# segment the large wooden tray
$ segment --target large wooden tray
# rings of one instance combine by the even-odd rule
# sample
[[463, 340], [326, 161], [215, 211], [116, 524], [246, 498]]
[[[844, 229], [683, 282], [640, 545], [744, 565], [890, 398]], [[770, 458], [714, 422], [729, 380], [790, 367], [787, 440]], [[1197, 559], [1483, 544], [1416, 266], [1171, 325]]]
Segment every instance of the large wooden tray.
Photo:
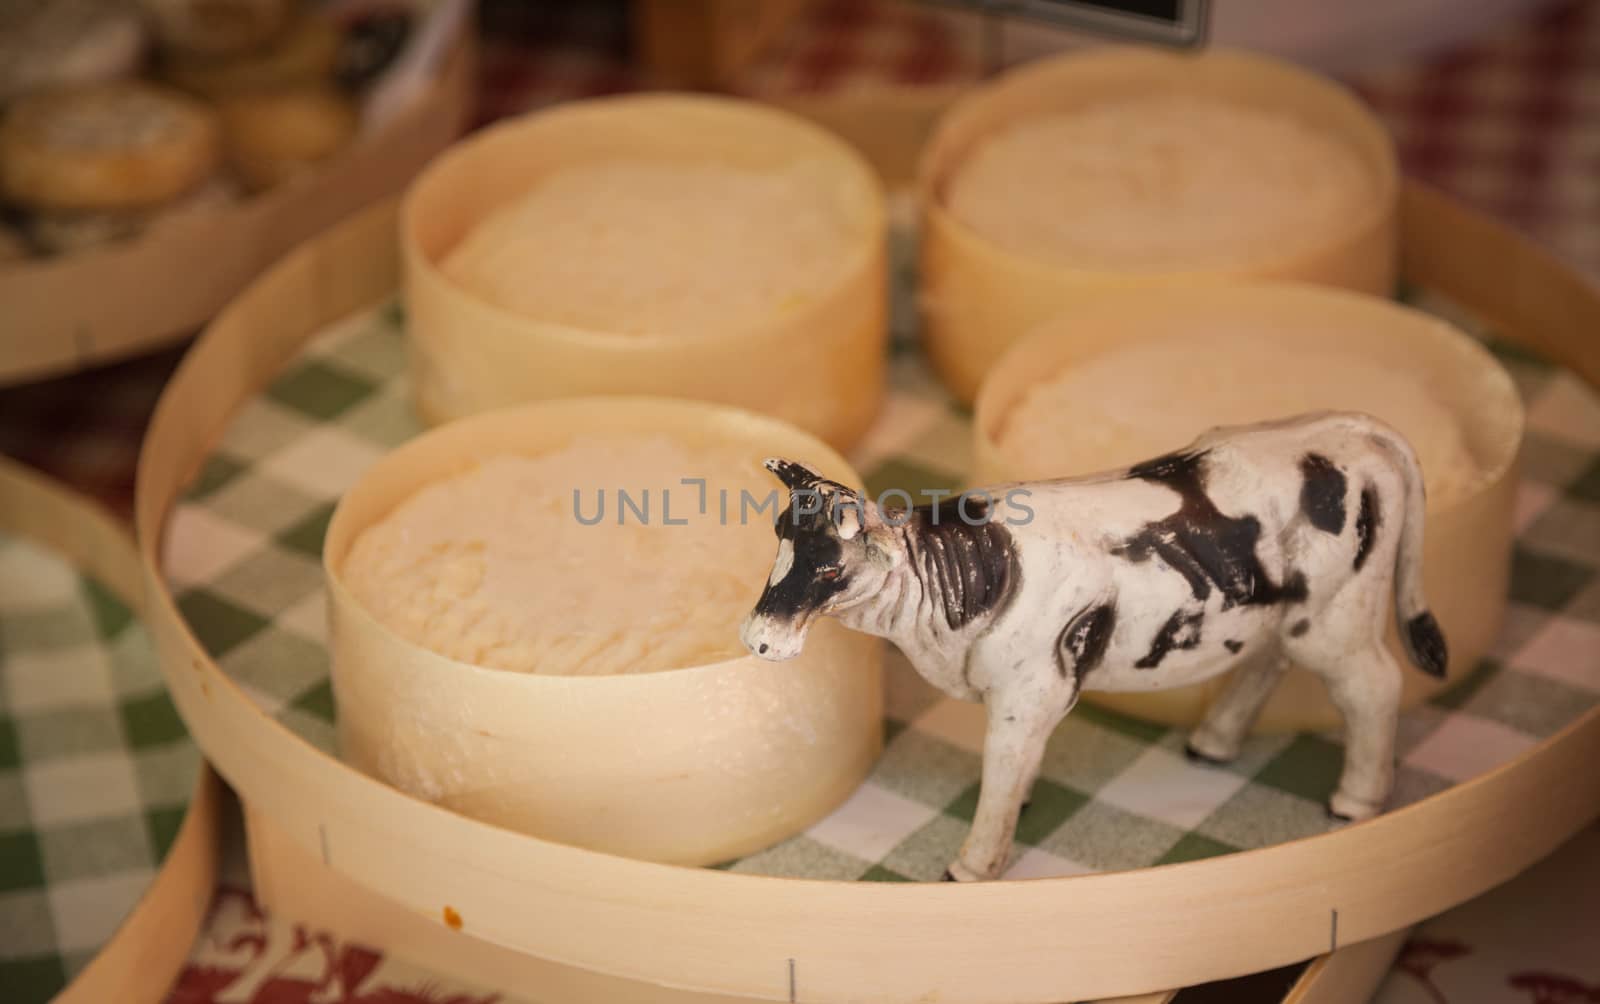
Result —
[[[469, 820], [387, 788], [319, 751], [267, 716], [206, 654], [169, 593], [158, 556], [169, 515], [222, 425], [239, 403], [265, 385], [319, 327], [389, 294], [398, 280], [392, 209], [351, 221], [288, 258], [229, 307], [185, 361], [158, 408], [140, 465], [137, 518], [153, 627], [174, 698], [200, 744], [260, 820], [339, 875], [434, 924], [455, 926], [534, 985], [555, 967], [577, 979], [630, 981], [733, 998], [791, 1000], [791, 980], [812, 1001], [1055, 1001], [1132, 994], [1253, 972], [1394, 932], [1498, 884], [1547, 853], [1600, 811], [1600, 711], [1590, 712], [1537, 747], [1481, 777], [1373, 820], [1323, 835], [1211, 859], [1124, 872], [964, 886], [783, 880], [648, 864], [539, 841]], [[1415, 282], [1445, 291], [1594, 383], [1600, 376], [1600, 349], [1588, 336], [1600, 321], [1600, 294], [1542, 252], [1430, 190], [1412, 186], [1402, 202], [1407, 272]]]
[[45, 378], [146, 352], [193, 333], [277, 258], [355, 211], [398, 192], [429, 159], [456, 138], [466, 125], [475, 78], [473, 46], [465, 36], [446, 58], [435, 85], [375, 133], [359, 139], [305, 183], [290, 183], [223, 209], [193, 213], [131, 241], [72, 255], [0, 266], [0, 386]]

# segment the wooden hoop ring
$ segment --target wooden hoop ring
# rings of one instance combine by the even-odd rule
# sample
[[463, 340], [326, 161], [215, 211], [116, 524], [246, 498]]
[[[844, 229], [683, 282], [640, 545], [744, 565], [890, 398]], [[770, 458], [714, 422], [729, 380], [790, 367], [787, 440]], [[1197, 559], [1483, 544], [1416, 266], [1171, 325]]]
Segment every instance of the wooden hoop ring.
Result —
[[[1329, 951], [1331, 911], [1338, 910], [1337, 939], [1349, 943], [1387, 934], [1493, 888], [1545, 855], [1600, 813], [1600, 708], [1509, 763], [1431, 798], [1331, 833], [1222, 857], [1118, 873], [971, 885], [850, 883], [769, 878], [655, 865], [552, 844], [477, 823], [388, 788], [311, 747], [261, 712], [203, 651], [166, 588], [159, 561], [162, 534], [176, 501], [235, 407], [267, 382], [324, 323], [389, 296], [399, 282], [393, 206], [365, 213], [290, 255], [223, 312], [187, 357], [159, 403], [138, 469], [137, 523], [152, 625], [173, 696], [202, 749], [252, 807], [343, 875], [440, 924], [446, 913], [473, 937], [541, 959], [669, 987], [771, 1000], [790, 1000], [790, 961], [805, 999], [816, 1001], [1056, 1001], [1132, 994], [1255, 972]], [[1516, 235], [1413, 183], [1402, 200], [1409, 277], [1441, 289], [1593, 382], [1600, 373], [1600, 344], [1584, 344], [1600, 323], [1600, 292]]]

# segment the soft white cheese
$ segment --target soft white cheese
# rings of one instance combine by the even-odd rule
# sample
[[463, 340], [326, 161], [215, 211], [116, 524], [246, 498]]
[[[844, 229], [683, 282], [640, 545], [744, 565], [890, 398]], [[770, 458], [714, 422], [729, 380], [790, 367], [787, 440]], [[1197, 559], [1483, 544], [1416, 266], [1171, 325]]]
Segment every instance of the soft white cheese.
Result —
[[1340, 140], [1288, 115], [1212, 98], [1173, 92], [1140, 95], [1094, 104], [1080, 110], [1023, 119], [981, 141], [950, 179], [945, 198], [954, 218], [1009, 251], [1078, 267], [1141, 271], [1244, 266], [1283, 256], [1320, 240], [1373, 197], [1377, 183], [1354, 150]]
[[[342, 580], [360, 605], [399, 636], [448, 657], [496, 669], [544, 674], [589, 675], [650, 672], [696, 665], [744, 655], [736, 629], [759, 595], [773, 551], [772, 508], [741, 520], [740, 490], [760, 500], [774, 485], [748, 451], [707, 445], [692, 447], [662, 436], [632, 437], [580, 437], [563, 449], [539, 456], [502, 456], [418, 491], [357, 537], [342, 568]], [[700, 512], [700, 486], [682, 484], [684, 478], [706, 478], [706, 511]], [[731, 493], [726, 523], [721, 517], [721, 490]], [[620, 506], [619, 492], [625, 492], [635, 508]], [[635, 510], [649, 505], [645, 521]]]
[[444, 274], [467, 290], [500, 307], [540, 320], [601, 332], [688, 337], [750, 328], [811, 302], [837, 284], [850, 264], [850, 252], [861, 245], [859, 216], [821, 163], [799, 161], [779, 171], [756, 171], [713, 162], [615, 160], [564, 168], [542, 179], [526, 195], [483, 219], [441, 263]]
[[1407, 438], [1418, 455], [1431, 503], [1460, 498], [1479, 487], [1484, 475], [1466, 445], [1459, 423], [1419, 375], [1333, 348], [1315, 350], [1265, 334], [1198, 330], [1184, 336], [1155, 338], [1105, 352], [1031, 386], [1006, 417], [997, 437], [1000, 449], [1031, 474], [1076, 475], [1122, 467], [1183, 446], [1212, 426], [1254, 423], [1324, 409], [1365, 411], [1389, 423]]

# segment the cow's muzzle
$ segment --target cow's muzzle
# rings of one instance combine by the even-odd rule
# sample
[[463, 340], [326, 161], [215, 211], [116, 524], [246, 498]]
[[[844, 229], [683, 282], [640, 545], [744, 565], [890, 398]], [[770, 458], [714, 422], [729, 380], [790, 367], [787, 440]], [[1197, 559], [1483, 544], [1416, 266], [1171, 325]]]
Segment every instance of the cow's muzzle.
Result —
[[784, 661], [799, 655], [803, 648], [809, 624], [807, 620], [798, 618], [792, 621], [778, 619], [757, 610], [747, 616], [741, 626], [740, 639], [751, 653], [761, 658], [773, 661]]

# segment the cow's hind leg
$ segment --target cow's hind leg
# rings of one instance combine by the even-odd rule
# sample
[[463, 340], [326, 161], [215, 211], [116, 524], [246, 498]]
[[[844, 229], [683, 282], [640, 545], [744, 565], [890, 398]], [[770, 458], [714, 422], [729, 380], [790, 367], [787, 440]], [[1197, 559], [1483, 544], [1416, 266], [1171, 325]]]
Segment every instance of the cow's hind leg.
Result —
[[987, 701], [987, 721], [979, 798], [971, 827], [957, 856], [945, 874], [946, 880], [975, 881], [997, 878], [1006, 868], [1012, 847], [1015, 828], [1024, 799], [1030, 794], [1049, 736], [1067, 711], [1036, 700], [1008, 700], [1001, 694], [991, 693]]
[[1369, 818], [1381, 812], [1392, 788], [1394, 773], [1394, 747], [1402, 682], [1401, 669], [1381, 641], [1374, 641], [1365, 648], [1325, 665], [1307, 663], [1307, 667], [1323, 677], [1332, 699], [1345, 721], [1345, 757], [1339, 784], [1328, 805], [1335, 817], [1352, 820]]
[[1270, 646], [1237, 667], [1221, 693], [1208, 708], [1200, 725], [1191, 733], [1186, 752], [1193, 759], [1217, 763], [1230, 762], [1239, 755], [1244, 738], [1254, 723], [1266, 701], [1282, 678], [1287, 663], [1281, 652]]

